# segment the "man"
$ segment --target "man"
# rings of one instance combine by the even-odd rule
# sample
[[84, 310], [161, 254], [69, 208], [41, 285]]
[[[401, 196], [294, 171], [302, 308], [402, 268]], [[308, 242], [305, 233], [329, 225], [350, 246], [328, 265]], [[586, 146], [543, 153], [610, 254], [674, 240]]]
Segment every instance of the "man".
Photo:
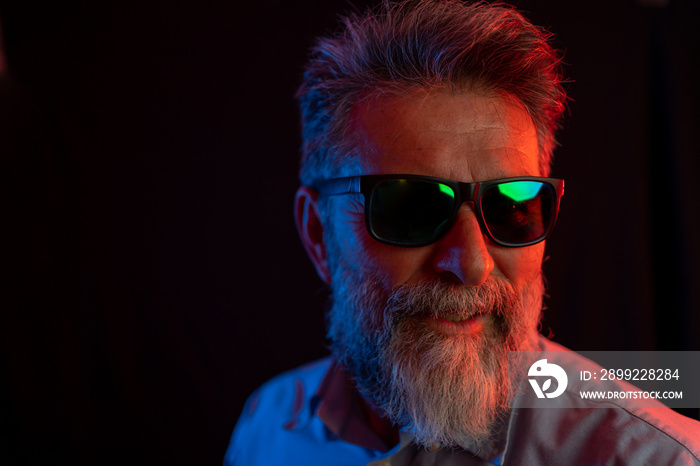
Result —
[[295, 215], [301, 239], [320, 277], [333, 291], [327, 326], [333, 357], [280, 376], [267, 383], [250, 398], [234, 432], [226, 458], [227, 464], [348, 464], [700, 464], [699, 424], [667, 410], [635, 410], [618, 407], [550, 410], [519, 408], [525, 359], [509, 366], [509, 352], [565, 350], [537, 335], [544, 289], [541, 271], [545, 239], [553, 228], [565, 183], [548, 177], [556, 132], [566, 99], [555, 53], [547, 43], [548, 36], [509, 7], [434, 1], [384, 4], [380, 10], [346, 18], [341, 33], [318, 41], [298, 94], [302, 115], [304, 145]]

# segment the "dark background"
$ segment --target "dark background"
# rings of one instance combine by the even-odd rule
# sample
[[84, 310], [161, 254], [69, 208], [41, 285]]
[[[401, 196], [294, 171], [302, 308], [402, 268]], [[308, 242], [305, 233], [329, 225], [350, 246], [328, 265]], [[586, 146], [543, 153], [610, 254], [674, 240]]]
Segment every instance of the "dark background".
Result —
[[[332, 29], [335, 15], [350, 8], [346, 1], [260, 1], [241, 7], [232, 2], [149, 1], [137, 2], [1, 2], [0, 11], [4, 55], [0, 80], [0, 145], [2, 256], [0, 336], [0, 464], [219, 464], [245, 397], [270, 376], [326, 354], [323, 318], [326, 294], [298, 240], [292, 218], [299, 140], [294, 93], [311, 38]], [[533, 21], [556, 33], [555, 44], [564, 51], [572, 101], [553, 175], [567, 179], [560, 221], [550, 242], [545, 270], [551, 291], [542, 332], [574, 350], [700, 350], [700, 292], [698, 288], [700, 255], [700, 91], [700, 1], [590, 1], [522, 0], [517, 3]]]

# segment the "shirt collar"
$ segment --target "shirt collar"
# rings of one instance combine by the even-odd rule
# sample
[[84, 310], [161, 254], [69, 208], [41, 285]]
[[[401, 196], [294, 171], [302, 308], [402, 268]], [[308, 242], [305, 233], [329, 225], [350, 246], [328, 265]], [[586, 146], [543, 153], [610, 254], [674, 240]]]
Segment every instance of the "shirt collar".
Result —
[[387, 445], [370, 427], [361, 407], [361, 396], [355, 388], [350, 376], [341, 364], [333, 360], [320, 385], [316, 395], [318, 399], [317, 415], [331, 432], [344, 441], [367, 448], [383, 452], [390, 450], [395, 445]]

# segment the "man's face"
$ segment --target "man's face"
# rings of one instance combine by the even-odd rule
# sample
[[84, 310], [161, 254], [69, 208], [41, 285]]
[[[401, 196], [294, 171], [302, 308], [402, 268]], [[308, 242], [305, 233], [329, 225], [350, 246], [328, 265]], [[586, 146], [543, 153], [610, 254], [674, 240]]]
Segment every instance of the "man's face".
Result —
[[[541, 307], [542, 283], [540, 274], [544, 243], [516, 249], [497, 246], [483, 235], [469, 202], [462, 205], [457, 222], [447, 234], [434, 244], [416, 248], [404, 248], [382, 244], [370, 237], [365, 228], [362, 195], [331, 196], [325, 209], [326, 243], [330, 265], [333, 306], [329, 314], [329, 335], [335, 353], [354, 376], [362, 393], [396, 423], [409, 426], [421, 443], [482, 444], [489, 438], [508, 405], [508, 384], [512, 382], [507, 370], [508, 350], [533, 350]], [[346, 175], [385, 174], [418, 174], [469, 182], [519, 176], [539, 176], [537, 136], [534, 125], [524, 109], [503, 98], [482, 96], [467, 91], [458, 94], [417, 92], [409, 97], [384, 97], [361, 104], [353, 110], [350, 130], [358, 142], [361, 172]]]

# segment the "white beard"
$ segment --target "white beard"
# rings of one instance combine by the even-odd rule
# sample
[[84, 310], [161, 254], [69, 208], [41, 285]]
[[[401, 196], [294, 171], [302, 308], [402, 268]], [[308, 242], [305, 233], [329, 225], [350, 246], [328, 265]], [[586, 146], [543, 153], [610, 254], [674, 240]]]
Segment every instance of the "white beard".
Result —
[[[328, 334], [334, 353], [354, 378], [360, 392], [382, 410], [383, 414], [398, 426], [406, 426], [417, 444], [427, 446], [436, 444], [473, 449], [481, 448], [493, 440], [502, 420], [508, 413], [517, 386], [522, 376], [522, 371], [509, 371], [508, 361], [509, 351], [531, 351], [536, 348], [537, 328], [541, 312], [543, 285], [541, 276], [527, 285], [519, 296], [507, 281], [491, 277], [480, 287], [466, 287], [440, 281], [416, 285], [402, 285], [390, 292], [385, 291], [380, 278], [352, 270], [341, 258], [333, 268], [333, 304], [328, 316]], [[482, 330], [475, 335], [468, 334], [448, 335], [435, 330], [424, 321], [426, 316], [440, 317], [455, 313], [466, 318], [478, 312], [484, 314]]]

